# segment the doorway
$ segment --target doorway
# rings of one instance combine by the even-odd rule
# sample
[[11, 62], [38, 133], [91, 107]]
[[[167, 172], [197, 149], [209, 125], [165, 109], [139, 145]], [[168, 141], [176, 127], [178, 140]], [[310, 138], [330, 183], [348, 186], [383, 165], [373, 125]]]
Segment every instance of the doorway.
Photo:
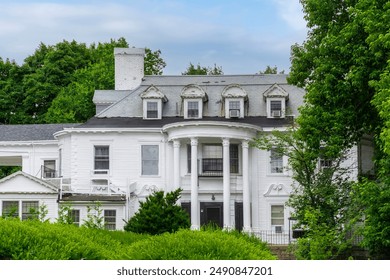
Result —
[[223, 202], [200, 202], [200, 219], [201, 225], [206, 225], [211, 224], [219, 226], [219, 227], [223, 228]]

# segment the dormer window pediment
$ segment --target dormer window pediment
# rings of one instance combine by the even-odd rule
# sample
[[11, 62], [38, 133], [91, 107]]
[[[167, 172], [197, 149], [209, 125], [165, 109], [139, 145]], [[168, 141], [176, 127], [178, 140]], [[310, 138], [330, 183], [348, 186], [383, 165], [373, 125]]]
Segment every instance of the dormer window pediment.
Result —
[[248, 98], [246, 91], [240, 86], [236, 84], [232, 84], [224, 88], [222, 92], [222, 99], [224, 100], [225, 104], [225, 116], [227, 119], [234, 118], [244, 118], [244, 103]]
[[288, 101], [289, 95], [283, 88], [282, 89], [279, 85], [275, 84], [273, 85], [263, 93], [263, 95], [265, 99], [270, 98], [283, 98]]
[[168, 100], [164, 94], [156, 87], [152, 85], [145, 90], [145, 91], [140, 94], [140, 96], [143, 101], [143, 118], [146, 119], [161, 119], [162, 117], [162, 104], [163, 102], [167, 102]]
[[167, 102], [168, 100], [166, 96], [156, 87], [153, 85], [152, 85], [145, 90], [145, 91], [140, 94], [141, 99], [160, 99], [164, 102]]
[[263, 93], [264, 98], [266, 102], [267, 110], [267, 117], [270, 118], [284, 118], [286, 114], [286, 102], [289, 98], [289, 94], [282, 88], [279, 85], [275, 84], [268, 89]]
[[187, 119], [201, 119], [203, 115], [203, 103], [207, 101], [208, 99], [206, 92], [199, 86], [191, 84], [184, 87], [181, 94], [181, 98], [183, 99], [184, 109], [184, 118]]

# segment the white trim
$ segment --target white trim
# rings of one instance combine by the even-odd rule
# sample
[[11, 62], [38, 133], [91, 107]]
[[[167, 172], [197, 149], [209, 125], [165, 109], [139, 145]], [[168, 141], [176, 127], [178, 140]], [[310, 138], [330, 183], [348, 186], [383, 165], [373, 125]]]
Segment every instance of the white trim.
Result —
[[[183, 102], [184, 102], [184, 119], [201, 119], [203, 115], [203, 102], [201, 98], [185, 98]], [[198, 104], [198, 116], [196, 117], [189, 117], [188, 114], [188, 102], [197, 102]]]
[[[157, 99], [145, 98], [143, 100], [143, 119], [146, 120], [154, 120], [161, 119], [162, 117], [162, 101], [161, 99]], [[155, 118], [148, 118], [147, 115], [147, 104], [150, 102], [157, 103], [157, 117]]]
[[244, 97], [231, 98], [229, 97], [230, 98], [225, 98], [225, 118], [230, 119], [230, 102], [233, 101], [233, 102], [236, 101], [240, 102], [240, 106], [239, 110], [240, 110], [239, 118], [244, 118], [245, 113], [244, 110]]
[[[286, 109], [286, 99], [284, 98], [279, 97], [277, 98], [273, 97], [269, 97], [266, 99], [267, 107], [267, 117], [270, 118], [285, 118], [286, 114], [285, 115]], [[271, 108], [271, 101], [280, 101], [281, 103], [281, 113], [279, 117], [275, 116], [272, 115]]]

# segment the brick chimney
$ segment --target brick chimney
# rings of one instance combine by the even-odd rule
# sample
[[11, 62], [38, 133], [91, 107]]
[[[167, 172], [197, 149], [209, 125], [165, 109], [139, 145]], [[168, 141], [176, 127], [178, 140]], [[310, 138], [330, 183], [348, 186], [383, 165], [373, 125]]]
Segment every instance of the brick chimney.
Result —
[[144, 76], [144, 63], [145, 49], [141, 48], [114, 48], [115, 64], [115, 90], [132, 90], [138, 87], [141, 83]]

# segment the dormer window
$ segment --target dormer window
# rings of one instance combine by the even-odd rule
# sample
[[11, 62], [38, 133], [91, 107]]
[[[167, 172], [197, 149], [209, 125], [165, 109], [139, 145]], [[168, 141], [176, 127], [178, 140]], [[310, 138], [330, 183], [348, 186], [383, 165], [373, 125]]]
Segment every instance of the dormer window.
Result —
[[158, 101], [147, 101], [146, 104], [146, 113], [147, 119], [157, 119], [159, 115], [158, 113], [159, 113], [158, 107], [159, 103]]
[[275, 84], [269, 88], [263, 95], [267, 105], [267, 117], [270, 118], [285, 118], [286, 114], [286, 102], [288, 99], [288, 94], [286, 91], [276, 84]]
[[200, 108], [202, 107], [202, 103], [201, 100], [195, 100], [189, 99], [191, 100], [185, 100], [185, 118], [201, 118], [202, 114], [200, 114]]
[[224, 89], [222, 93], [222, 97], [224, 101], [225, 107], [225, 118], [244, 118], [245, 114], [244, 108], [244, 104], [247, 99], [247, 93], [238, 85], [229, 85]]
[[187, 85], [183, 90], [181, 95], [183, 102], [183, 114], [185, 119], [201, 119], [203, 115], [203, 103], [207, 101], [207, 96], [203, 89], [200, 87], [196, 85]]
[[140, 96], [143, 100], [143, 118], [152, 120], [155, 119], [161, 119], [162, 117], [162, 106], [163, 102], [167, 102], [168, 101], [165, 95], [158, 89], [154, 86], [152, 85], [146, 90], [140, 94]]

